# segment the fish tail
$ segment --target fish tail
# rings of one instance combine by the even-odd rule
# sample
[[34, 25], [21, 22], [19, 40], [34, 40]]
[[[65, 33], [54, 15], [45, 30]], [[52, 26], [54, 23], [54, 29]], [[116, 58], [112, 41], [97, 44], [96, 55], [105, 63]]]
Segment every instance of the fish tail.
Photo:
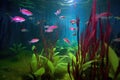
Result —
[[13, 21], [13, 17], [11, 16], [9, 16], [11, 20], [12, 23]]
[[32, 42], [28, 41], [28, 44], [31, 45], [31, 43]]

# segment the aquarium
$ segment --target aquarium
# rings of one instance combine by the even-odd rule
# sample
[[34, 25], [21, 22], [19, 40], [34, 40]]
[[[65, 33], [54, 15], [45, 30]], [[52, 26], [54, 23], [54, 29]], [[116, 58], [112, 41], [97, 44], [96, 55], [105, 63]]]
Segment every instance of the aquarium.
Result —
[[120, 80], [120, 31], [119, 27], [120, 23], [120, 13], [119, 6], [120, 0], [0, 0], [0, 80]]

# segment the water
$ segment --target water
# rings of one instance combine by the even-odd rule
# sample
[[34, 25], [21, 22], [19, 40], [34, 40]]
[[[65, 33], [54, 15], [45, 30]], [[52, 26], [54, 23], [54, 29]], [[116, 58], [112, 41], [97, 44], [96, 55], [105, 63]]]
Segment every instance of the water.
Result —
[[120, 21], [119, 0], [106, 0], [108, 1], [102, 0], [0, 0], [0, 80], [119, 80], [120, 78], [119, 69], [120, 65], [119, 61], [120, 51], [120, 28], [119, 30]]

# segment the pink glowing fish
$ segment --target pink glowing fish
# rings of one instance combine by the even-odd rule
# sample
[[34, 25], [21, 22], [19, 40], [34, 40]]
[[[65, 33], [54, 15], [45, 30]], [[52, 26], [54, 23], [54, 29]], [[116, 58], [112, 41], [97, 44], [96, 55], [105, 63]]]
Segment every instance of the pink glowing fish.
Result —
[[75, 24], [77, 22], [75, 21], [77, 20], [74, 19], [70, 20], [71, 25], [72, 24]]
[[16, 17], [11, 17], [12, 21], [17, 22], [24, 22], [25, 20], [25, 18], [18, 16], [14, 16]]
[[68, 28], [72, 31], [76, 30], [76, 28], [72, 27]]
[[60, 16], [59, 19], [64, 19], [66, 17], [64, 16]]
[[49, 26], [48, 29], [53, 29], [51, 30], [58, 28], [56, 25], [51, 25], [53, 26]]
[[25, 15], [28, 16], [32, 16], [33, 15], [31, 11], [28, 10], [23, 8], [24, 9], [20, 9], [20, 12]]
[[53, 14], [58, 15], [61, 13], [61, 9], [59, 9]]
[[48, 33], [53, 32], [53, 29], [48, 29], [44, 31]]
[[69, 42], [68, 38], [64, 38], [64, 40], [63, 38], [64, 42], [68, 43], [69, 44], [70, 44], [70, 40]]
[[44, 31], [47, 32], [50, 33], [48, 32], [53, 32], [54, 29], [59, 28], [55, 25], [51, 25], [53, 26], [46, 26], [47, 30]]
[[28, 42], [30, 43], [36, 43], [40, 40], [38, 38], [34, 38], [30, 41]]

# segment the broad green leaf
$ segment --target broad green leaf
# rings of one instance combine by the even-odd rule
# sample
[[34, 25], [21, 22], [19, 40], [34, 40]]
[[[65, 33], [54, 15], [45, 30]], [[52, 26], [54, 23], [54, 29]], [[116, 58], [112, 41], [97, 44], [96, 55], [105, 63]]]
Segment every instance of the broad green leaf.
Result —
[[53, 74], [55, 70], [55, 69], [53, 64], [49, 59], [47, 62], [48, 67]]
[[76, 64], [76, 59], [75, 55], [74, 55], [71, 53], [67, 54], [69, 55], [70, 59], [74, 61]]
[[[62, 64], [60, 64], [55, 67], [55, 71], [54, 74], [56, 78], [60, 79], [60, 80], [63, 80], [63, 78], [65, 76], [65, 74], [67, 74], [67, 65], [65, 67], [64, 62], [63, 65]], [[66, 63], [67, 64], [67, 63]]]
[[108, 55], [109, 61], [111, 65], [113, 68], [113, 69], [115, 73], [119, 64], [119, 59], [114, 50], [110, 47], [109, 46], [109, 51]]
[[115, 74], [113, 70], [113, 69], [110, 68], [109, 71], [109, 77], [113, 79]]
[[32, 47], [32, 51], [37, 47], [33, 45]]
[[55, 49], [57, 48], [53, 48], [53, 51], [57, 50]]
[[34, 53], [32, 56], [31, 66], [33, 71], [36, 71], [38, 66], [37, 61], [36, 55]]
[[37, 70], [34, 74], [36, 76], [40, 76], [44, 74], [45, 72], [45, 71], [44, 67], [41, 67], [41, 68]]
[[53, 57], [54, 65], [58, 64], [58, 62], [60, 58], [59, 56], [55, 56]]
[[54, 56], [56, 56], [61, 52], [56, 52], [55, 51]]

